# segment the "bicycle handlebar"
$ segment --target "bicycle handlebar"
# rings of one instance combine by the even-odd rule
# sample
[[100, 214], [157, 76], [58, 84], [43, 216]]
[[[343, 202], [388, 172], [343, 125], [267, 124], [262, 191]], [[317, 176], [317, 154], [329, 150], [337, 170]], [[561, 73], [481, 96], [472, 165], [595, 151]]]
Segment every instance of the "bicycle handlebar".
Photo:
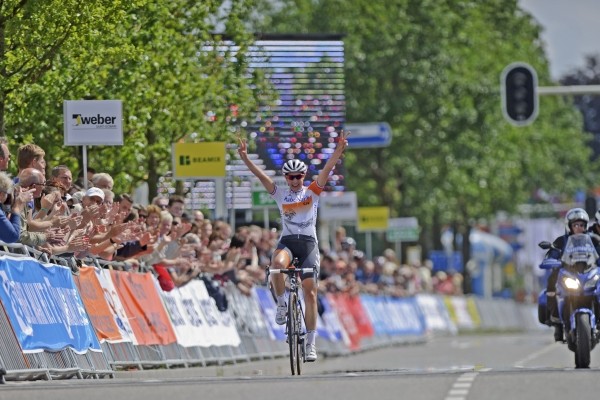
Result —
[[312, 268], [296, 268], [276, 269], [267, 269], [268, 274], [275, 274], [279, 273], [290, 274], [297, 272], [302, 273], [316, 272], [316, 268], [314, 267], [310, 267]]

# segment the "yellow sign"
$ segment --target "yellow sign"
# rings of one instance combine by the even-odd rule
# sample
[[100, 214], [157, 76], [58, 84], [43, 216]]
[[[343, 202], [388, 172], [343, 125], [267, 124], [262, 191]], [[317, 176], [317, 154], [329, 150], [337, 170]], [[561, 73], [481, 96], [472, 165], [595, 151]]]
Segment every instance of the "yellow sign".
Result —
[[176, 143], [172, 144], [172, 152], [173, 158], [172, 162], [173, 168], [173, 175], [175, 179], [200, 178], [213, 178], [226, 176], [226, 161], [225, 142], [203, 142], [199, 143]]
[[358, 226], [357, 227], [359, 232], [372, 231], [384, 231], [388, 228], [389, 212], [389, 207], [358, 207], [358, 219], [357, 217]]

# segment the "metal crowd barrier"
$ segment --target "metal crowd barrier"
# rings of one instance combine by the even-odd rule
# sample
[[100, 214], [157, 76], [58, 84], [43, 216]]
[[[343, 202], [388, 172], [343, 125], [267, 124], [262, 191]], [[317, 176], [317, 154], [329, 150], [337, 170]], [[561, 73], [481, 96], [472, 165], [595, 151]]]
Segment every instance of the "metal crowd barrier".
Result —
[[[257, 297], [244, 295], [231, 283], [226, 283], [225, 289], [229, 302], [228, 312], [242, 342], [237, 346], [184, 347], [177, 343], [166, 345], [135, 345], [130, 342], [101, 342], [101, 351], [89, 351], [79, 355], [69, 348], [54, 352], [22, 353], [19, 341], [12, 328], [6, 312], [0, 312], [0, 383], [9, 380], [93, 379], [114, 378], [116, 370], [202, 367], [287, 357], [288, 349], [285, 341], [275, 340], [265, 322]], [[527, 329], [539, 329], [533, 320], [533, 306], [517, 306], [515, 301], [482, 299], [474, 299], [480, 315], [474, 316], [479, 329], [499, 328], [516, 329], [523, 326]], [[49, 257], [44, 253], [20, 244], [7, 244], [0, 242], [0, 255], [35, 258], [42, 262], [48, 262], [69, 267], [74, 274], [78, 274], [80, 263], [98, 268], [109, 268], [128, 271], [130, 267], [125, 263], [108, 261], [95, 258], [77, 260], [73, 257]], [[399, 336], [383, 334], [371, 336], [362, 340], [360, 351], [378, 347], [427, 341], [428, 333], [415, 337], [409, 335]], [[325, 356], [343, 356], [351, 352], [344, 342], [318, 338], [319, 351]], [[448, 329], [444, 328], [441, 333], [455, 334], [456, 330], [449, 321]], [[442, 296], [426, 295], [433, 301], [444, 303]], [[455, 321], [458, 328], [464, 321]]]

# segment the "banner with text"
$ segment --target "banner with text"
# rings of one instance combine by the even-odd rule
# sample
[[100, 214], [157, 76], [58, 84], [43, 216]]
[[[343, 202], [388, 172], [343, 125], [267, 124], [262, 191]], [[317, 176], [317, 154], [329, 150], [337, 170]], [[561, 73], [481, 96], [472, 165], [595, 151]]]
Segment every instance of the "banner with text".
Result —
[[176, 143], [172, 144], [172, 163], [173, 177], [176, 179], [192, 179], [190, 178], [202, 179], [224, 177], [226, 176], [226, 142], [202, 142], [200, 143]]
[[100, 344], [88, 317], [69, 268], [50, 264], [43, 265], [31, 258], [14, 258], [5, 256], [0, 258], [0, 298], [24, 353], [40, 352], [45, 350], [58, 351], [70, 346], [76, 353], [84, 353], [89, 350], [101, 351]]
[[110, 274], [113, 282], [124, 308], [139, 345], [164, 345], [175, 343], [177, 339], [174, 331], [161, 299], [156, 289], [153, 275], [110, 270]]
[[93, 326], [100, 341], [116, 342], [120, 342], [124, 341], [123, 337], [120, 332], [113, 314], [110, 309], [104, 295], [104, 291], [96, 274], [96, 268], [92, 267], [81, 267], [79, 275], [74, 278], [79, 290], [80, 294]]

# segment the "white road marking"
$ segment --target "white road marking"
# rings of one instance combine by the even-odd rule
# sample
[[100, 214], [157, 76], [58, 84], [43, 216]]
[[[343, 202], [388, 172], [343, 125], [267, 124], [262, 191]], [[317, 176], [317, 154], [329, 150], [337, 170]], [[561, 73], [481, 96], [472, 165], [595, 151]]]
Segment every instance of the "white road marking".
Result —
[[526, 363], [531, 361], [536, 358], [548, 352], [557, 346], [554, 342], [545, 347], [516, 362], [515, 361], [514, 367], [517, 368], [524, 368]]
[[462, 374], [457, 378], [452, 387], [445, 398], [445, 400], [466, 400], [468, 394], [473, 382], [478, 374], [478, 372], [468, 372], [463, 374]]

